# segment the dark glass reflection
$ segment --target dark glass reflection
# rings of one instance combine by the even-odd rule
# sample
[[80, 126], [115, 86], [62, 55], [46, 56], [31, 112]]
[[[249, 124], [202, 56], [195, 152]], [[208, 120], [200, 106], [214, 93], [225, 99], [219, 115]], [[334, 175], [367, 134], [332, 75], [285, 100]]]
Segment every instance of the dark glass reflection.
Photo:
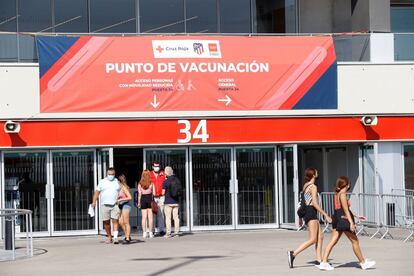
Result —
[[255, 19], [255, 31], [258, 33], [294, 33], [296, 30], [296, 8], [294, 0], [276, 0], [272, 1], [264, 0], [255, 0], [255, 10], [256, 14]]
[[1, 1], [0, 2], [0, 31], [9, 32], [16, 32], [17, 30], [17, 26], [16, 5], [16, 0], [3, 0]]
[[84, 33], [88, 32], [87, 4], [87, 1], [81, 0], [73, 0], [69, 1], [65, 0], [55, 0], [55, 32], [63, 32]]
[[186, 31], [189, 33], [218, 33], [217, 24], [217, 9], [216, 0], [186, 0], [186, 11], [187, 15], [186, 26]]
[[391, 7], [391, 32], [399, 33], [410, 32], [414, 32], [414, 6], [406, 6], [408, 7], [401, 6], [397, 6], [395, 7]]
[[231, 153], [230, 149], [194, 149], [192, 153], [193, 202], [193, 217], [194, 225], [199, 226], [209, 226], [232, 225], [232, 201], [229, 188], [231, 175], [231, 171], [230, 167], [231, 161]]
[[91, 11], [90, 18], [91, 24], [90, 28], [90, 32], [95, 33], [136, 33], [136, 12], [135, 0], [90, 0]]
[[[4, 0], [0, 2], [0, 32], [16, 32], [17, 30], [16, 2], [16, 0]], [[16, 62], [18, 57], [17, 48], [17, 35], [13, 34], [2, 34], [0, 37], [0, 62]]]
[[414, 190], [414, 145], [404, 145], [404, 170], [405, 176], [404, 174], [405, 180], [405, 189]]
[[[47, 221], [48, 215], [48, 207], [46, 195], [47, 172], [46, 167], [47, 162], [46, 153], [4, 153], [4, 160], [5, 190], [5, 208], [29, 209], [33, 211], [32, 220], [33, 231], [48, 231], [48, 225]], [[20, 226], [20, 231], [25, 231], [26, 227], [26, 223], [23, 217], [19, 217], [16, 222], [16, 226]]]
[[19, 0], [19, 15], [18, 19], [19, 25], [19, 32], [53, 32], [52, 19], [51, 0]]
[[88, 209], [94, 190], [94, 152], [54, 152], [52, 157], [53, 165], [53, 173], [54, 195], [53, 207], [54, 213], [54, 231], [61, 231], [84, 230], [94, 229], [94, 218], [90, 218], [88, 214]]
[[238, 200], [238, 224], [260, 224], [275, 223], [275, 193], [274, 189], [275, 185], [274, 170], [274, 152], [273, 148], [246, 148], [242, 149], [237, 149], [237, 158]]
[[142, 33], [181, 33], [185, 31], [184, 22], [185, 22], [184, 15], [184, 0], [140, 0], [140, 24]]
[[251, 33], [251, 5], [250, 0], [220, 0], [220, 33]]

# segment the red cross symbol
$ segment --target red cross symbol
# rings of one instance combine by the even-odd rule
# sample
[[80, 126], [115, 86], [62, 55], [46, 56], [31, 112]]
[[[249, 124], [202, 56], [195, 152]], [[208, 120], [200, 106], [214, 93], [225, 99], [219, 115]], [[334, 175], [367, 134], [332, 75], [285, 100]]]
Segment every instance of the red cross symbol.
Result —
[[156, 49], [159, 53], [163, 53], [161, 52], [165, 49], [160, 46], [159, 45]]

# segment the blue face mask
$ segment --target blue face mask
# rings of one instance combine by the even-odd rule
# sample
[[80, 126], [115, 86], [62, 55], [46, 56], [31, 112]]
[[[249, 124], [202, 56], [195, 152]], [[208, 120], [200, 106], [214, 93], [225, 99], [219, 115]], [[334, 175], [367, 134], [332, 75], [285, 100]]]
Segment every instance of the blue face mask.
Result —
[[114, 175], [108, 175], [107, 178], [109, 181], [113, 181], [115, 177]]

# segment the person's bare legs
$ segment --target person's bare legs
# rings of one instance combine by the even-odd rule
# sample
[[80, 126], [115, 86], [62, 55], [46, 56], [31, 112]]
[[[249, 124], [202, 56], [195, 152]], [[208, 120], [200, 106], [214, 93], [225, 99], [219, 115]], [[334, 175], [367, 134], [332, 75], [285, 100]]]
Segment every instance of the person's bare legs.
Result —
[[365, 261], [364, 257], [363, 257], [359, 242], [359, 241], [355, 233], [346, 231], [345, 234], [351, 242], [354, 253], [358, 259], [360, 263], [364, 263]]
[[142, 226], [143, 236], [145, 236], [145, 234], [147, 231], [147, 209], [143, 209], [141, 210], [142, 218]]
[[293, 252], [293, 256], [295, 257], [300, 253], [309, 247], [318, 242], [318, 230], [320, 226], [318, 220], [312, 220], [308, 222], [309, 237], [308, 240], [303, 243]]
[[104, 228], [106, 232], [107, 237], [107, 241], [111, 242], [112, 240], [111, 229], [110, 220], [105, 220], [107, 221], [103, 221]]
[[327, 263], [328, 261], [329, 256], [334, 246], [336, 245], [340, 238], [342, 234], [342, 232], [340, 232], [335, 229], [333, 229], [332, 232], [331, 240], [330, 241], [325, 249], [323, 256], [322, 261], [323, 262]]
[[113, 229], [114, 231], [118, 231], [119, 225], [118, 219], [112, 219], [111, 222], [112, 220]]
[[323, 244], [324, 234], [320, 225], [319, 223], [318, 228], [318, 240], [315, 246], [316, 252], [316, 260], [320, 262], [321, 262], [322, 258], [322, 252]]
[[123, 216], [123, 212], [122, 210], [120, 215], [119, 222], [119, 226], [123, 231], [125, 234], [124, 223]]
[[122, 211], [122, 212], [123, 230], [125, 234], [125, 237], [126, 239], [130, 239], [131, 230], [130, 221], [130, 209], [126, 208], [126, 209]]
[[148, 215], [148, 228], [152, 233], [153, 225], [154, 227], [153, 222], [153, 214], [152, 209], [147, 209]]

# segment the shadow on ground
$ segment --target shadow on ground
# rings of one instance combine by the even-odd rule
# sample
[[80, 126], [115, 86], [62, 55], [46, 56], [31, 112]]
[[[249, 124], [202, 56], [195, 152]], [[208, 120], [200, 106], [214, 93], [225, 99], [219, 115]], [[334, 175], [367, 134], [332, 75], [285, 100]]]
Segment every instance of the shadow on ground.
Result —
[[177, 260], [181, 260], [181, 262], [177, 264], [175, 264], [161, 270], [153, 272], [149, 274], [147, 274], [147, 276], [151, 276], [160, 275], [164, 273], [173, 271], [190, 264], [194, 263], [198, 261], [210, 259], [219, 259], [226, 258], [226, 256], [211, 255], [209, 256], [192, 256], [178, 257], [152, 258], [139, 258], [131, 259], [131, 261], [144, 261], [142, 262], [151, 261], [166, 261]]

